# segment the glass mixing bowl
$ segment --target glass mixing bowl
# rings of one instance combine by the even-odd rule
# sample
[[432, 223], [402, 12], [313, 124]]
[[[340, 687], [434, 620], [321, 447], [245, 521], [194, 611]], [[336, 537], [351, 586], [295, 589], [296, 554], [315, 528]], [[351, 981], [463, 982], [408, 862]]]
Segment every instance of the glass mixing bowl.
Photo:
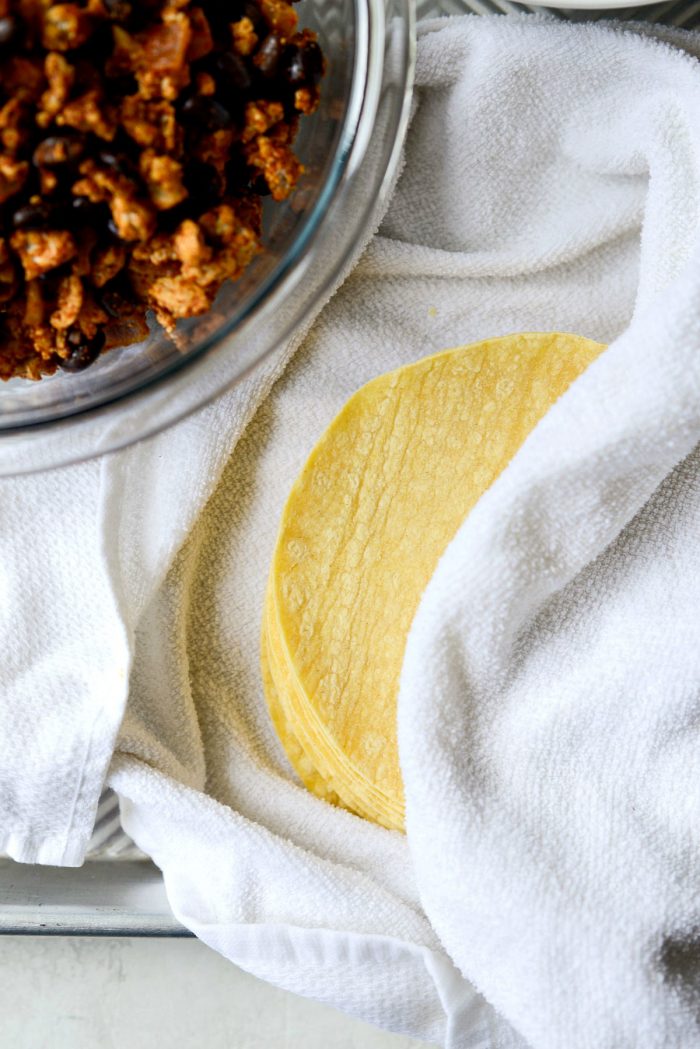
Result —
[[171, 337], [155, 325], [148, 339], [137, 345], [109, 351], [84, 372], [56, 375], [38, 382], [16, 379], [0, 385], [0, 475], [14, 475], [63, 465], [116, 449], [157, 432], [205, 404], [244, 379], [261, 360], [285, 342], [320, 308], [375, 220], [392, 185], [407, 121], [414, 55], [414, 0], [303, 0], [298, 6], [301, 24], [316, 30], [328, 63], [319, 110], [303, 121], [296, 148], [307, 170], [293, 195], [283, 204], [265, 204], [264, 250], [239, 281], [224, 286], [208, 314], [181, 322]]

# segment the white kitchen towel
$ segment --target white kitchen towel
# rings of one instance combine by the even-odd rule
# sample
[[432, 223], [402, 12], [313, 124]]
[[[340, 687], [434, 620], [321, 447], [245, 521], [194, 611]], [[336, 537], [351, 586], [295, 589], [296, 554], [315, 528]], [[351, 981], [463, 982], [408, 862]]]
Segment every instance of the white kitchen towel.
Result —
[[[688, 1047], [700, 1045], [700, 453], [700, 237], [698, 211], [700, 105], [697, 62], [688, 61], [667, 78], [649, 61], [650, 90], [634, 89], [632, 68], [601, 39], [596, 64], [556, 89], [563, 115], [554, 133], [564, 159], [598, 181], [580, 183], [544, 265], [556, 264], [587, 231], [591, 243], [625, 213], [606, 209], [606, 199], [646, 182], [635, 312], [629, 326], [548, 414], [462, 526], [438, 567], [412, 626], [404, 660], [398, 723], [407, 801], [408, 838], [424, 907], [451, 958], [534, 1047]], [[467, 266], [511, 269], [518, 227], [511, 227], [507, 254], [483, 235]], [[540, 137], [533, 166], [554, 176], [562, 204], [575, 182], [554, 159], [548, 134]], [[417, 188], [403, 180], [403, 214], [391, 232], [402, 241], [412, 234], [403, 217], [421, 203]], [[499, 52], [499, 73], [509, 67], [525, 99], [540, 78]], [[423, 55], [443, 67], [447, 33], [434, 31], [424, 37]], [[526, 222], [555, 223], [533, 199]], [[453, 37], [455, 66], [471, 57], [469, 45]], [[468, 95], [454, 87], [454, 106], [467, 106]], [[521, 135], [513, 109], [507, 133]], [[509, 145], [494, 146], [506, 166]], [[568, 56], [548, 56], [550, 70]], [[603, 88], [604, 66], [615, 72]], [[436, 868], [435, 855], [451, 858]], [[500, 124], [490, 124], [498, 143]]]
[[[19, 858], [43, 858], [41, 840], [63, 841], [63, 863], [80, 857], [90, 807], [66, 802], [90, 796], [78, 762], [101, 712], [100, 757], [119, 733], [109, 781], [121, 795], [124, 826], [163, 869], [170, 900], [180, 919], [215, 948], [253, 973], [388, 1027], [455, 1049], [687, 1049], [699, 1045], [696, 936], [700, 927], [697, 554], [700, 418], [700, 69], [695, 35], [670, 35], [677, 47], [612, 27], [565, 25], [527, 16], [426, 23], [419, 33], [416, 103], [403, 174], [382, 228], [266, 399], [274, 373], [167, 434], [92, 466], [65, 471], [62, 508], [38, 521], [35, 543], [52, 527], [54, 561], [66, 563], [52, 597], [22, 583], [23, 562], [9, 563], [15, 603], [5, 650], [19, 631], [26, 651], [47, 658], [46, 681], [20, 660], [2, 699], [17, 726], [45, 715], [61, 708], [71, 747], [56, 743], [56, 808], [49, 820], [38, 808], [37, 773], [16, 760], [7, 785], [3, 739], [0, 814], [24, 805], [24, 820], [11, 844]], [[375, 374], [448, 346], [511, 331], [569, 329], [613, 344], [548, 415], [459, 532], [429, 586], [408, 643], [398, 726], [407, 795], [408, 836], [386, 832], [309, 796], [292, 775], [267, 719], [257, 663], [264, 582], [285, 495], [314, 442], [350, 393]], [[82, 674], [58, 690], [48, 655], [69, 643], [91, 669], [93, 646], [103, 679]], [[5, 545], [21, 533], [25, 484], [17, 481], [3, 504]], [[93, 615], [72, 597], [69, 566], [101, 580]], [[130, 669], [128, 710], [118, 727], [125, 666]], [[50, 744], [37, 756], [50, 769]]]

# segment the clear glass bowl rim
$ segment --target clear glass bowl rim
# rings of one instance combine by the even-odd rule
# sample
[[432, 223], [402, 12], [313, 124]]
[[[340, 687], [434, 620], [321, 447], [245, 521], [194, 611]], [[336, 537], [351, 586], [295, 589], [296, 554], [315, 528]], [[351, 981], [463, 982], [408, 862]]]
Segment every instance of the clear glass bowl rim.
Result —
[[[401, 24], [402, 50], [400, 57], [403, 91], [391, 101], [392, 142], [386, 142], [386, 165], [375, 195], [359, 216], [351, 243], [344, 243], [315, 298], [323, 299], [346, 267], [358, 241], [369, 226], [395, 175], [407, 124], [415, 55], [414, 5], [411, 0], [354, 0], [357, 26], [365, 26], [366, 37], [359, 35], [350, 99], [329, 175], [306, 219], [283, 258], [252, 295], [242, 311], [186, 355], [167, 364], [159, 373], [140, 381], [137, 387], [105, 395], [99, 403], [27, 424], [0, 427], [0, 476], [19, 474], [64, 465], [125, 446], [156, 433], [201, 408], [244, 379], [262, 361], [292, 335], [301, 318], [295, 314], [286, 331], [253, 360], [245, 364], [235, 375], [223, 377], [220, 385], [197, 397], [179, 399], [177, 408], [158, 410], [150, 423], [144, 405], [149, 397], [162, 391], [177, 375], [197, 376], [233, 331], [242, 330], [273, 302], [279, 303], [293, 284], [293, 273], [313, 247], [317, 233], [327, 224], [346, 189], [346, 185], [364, 161], [371, 137], [385, 75], [386, 9], [394, 10], [393, 32], [396, 33], [396, 11]], [[97, 448], [85, 447], [85, 440], [77, 441], [73, 453], [69, 436], [103, 418], [131, 412], [138, 403], [141, 407], [137, 428], [115, 426], [113, 440], [102, 441]], [[60, 432], [63, 439], [53, 454], [46, 443]], [[317, 303], [303, 304], [311, 311]]]

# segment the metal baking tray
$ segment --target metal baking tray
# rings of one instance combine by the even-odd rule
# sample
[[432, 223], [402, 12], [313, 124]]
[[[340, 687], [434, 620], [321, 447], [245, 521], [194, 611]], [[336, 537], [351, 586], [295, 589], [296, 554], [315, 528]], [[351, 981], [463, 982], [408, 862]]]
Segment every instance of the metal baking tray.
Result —
[[161, 874], [127, 836], [120, 825], [118, 799], [109, 789], [102, 794], [85, 864], [80, 869], [18, 864], [7, 858], [0, 858], [0, 935], [46, 935], [179, 937], [192, 935], [174, 917], [168, 903]]
[[88, 861], [82, 868], [63, 868], [23, 865], [4, 858], [0, 863], [0, 935], [42, 935], [180, 937], [192, 936], [173, 916], [167, 901], [162, 878], [157, 868], [147, 860], [116, 862], [101, 860]]
[[[85, 865], [81, 869], [28, 866], [0, 858], [0, 934], [140, 936], [191, 936], [172, 915], [159, 871], [134, 845], [120, 826], [117, 798], [107, 790], [101, 799], [94, 831]], [[448, 14], [514, 14], [530, 11], [572, 21], [616, 20], [664, 24], [684, 29], [700, 26], [700, 0], [678, 0], [646, 6], [598, 10], [585, 10], [517, 4], [509, 0], [415, 0], [418, 19]]]

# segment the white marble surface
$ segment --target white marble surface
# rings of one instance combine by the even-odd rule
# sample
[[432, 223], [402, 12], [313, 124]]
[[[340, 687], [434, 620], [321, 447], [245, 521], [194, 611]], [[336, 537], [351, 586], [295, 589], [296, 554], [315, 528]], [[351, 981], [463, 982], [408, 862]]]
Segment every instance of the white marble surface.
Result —
[[15, 1049], [181, 1049], [418, 1049], [426, 1044], [379, 1031], [327, 1008], [271, 987], [240, 971], [196, 940], [175, 940], [0, 936], [0, 1047]]

